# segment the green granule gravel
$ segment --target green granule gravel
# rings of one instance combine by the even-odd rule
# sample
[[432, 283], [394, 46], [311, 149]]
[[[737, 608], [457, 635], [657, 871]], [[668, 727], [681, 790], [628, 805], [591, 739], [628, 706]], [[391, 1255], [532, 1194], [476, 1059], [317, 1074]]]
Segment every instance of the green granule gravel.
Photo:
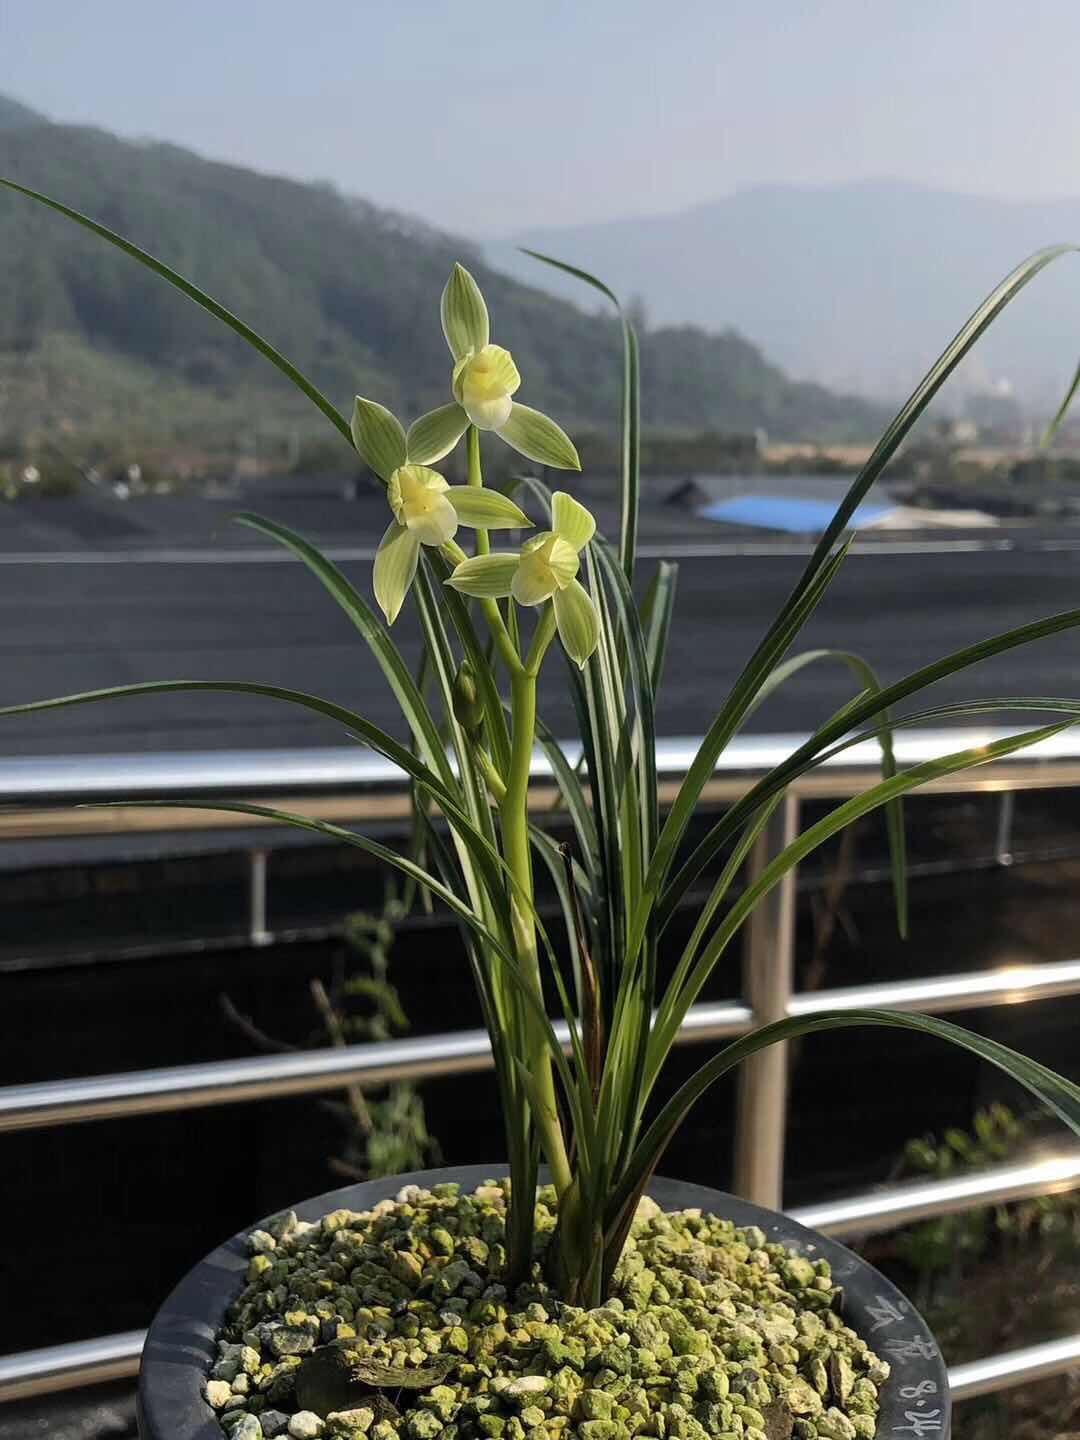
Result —
[[[880, 1388], [890, 1369], [839, 1319], [829, 1265], [767, 1242], [763, 1232], [693, 1210], [667, 1214], [649, 1199], [641, 1204], [607, 1304], [591, 1311], [565, 1305], [552, 1293], [536, 1263], [532, 1279], [510, 1296], [500, 1282], [508, 1183], [491, 1181], [464, 1196], [455, 1185], [405, 1189], [366, 1212], [335, 1211], [310, 1224], [289, 1213], [250, 1235], [247, 1285], [228, 1313], [205, 1393], [230, 1440], [317, 1440], [631, 1440], [873, 1440]], [[538, 1193], [538, 1236], [542, 1248], [556, 1223], [554, 1190]]]

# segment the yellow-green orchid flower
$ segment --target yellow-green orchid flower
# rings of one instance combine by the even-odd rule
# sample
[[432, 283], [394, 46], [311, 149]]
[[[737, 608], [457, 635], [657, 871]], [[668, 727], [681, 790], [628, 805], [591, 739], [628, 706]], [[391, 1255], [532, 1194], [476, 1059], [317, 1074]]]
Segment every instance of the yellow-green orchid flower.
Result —
[[595, 533], [595, 520], [589, 511], [565, 492], [556, 492], [552, 498], [552, 530], [532, 536], [517, 553], [496, 553], [471, 557], [459, 563], [446, 583], [465, 594], [481, 598], [512, 598], [522, 606], [538, 606], [552, 600], [558, 632], [568, 654], [582, 668], [597, 646], [598, 622], [594, 602], [577, 578], [581, 552]]
[[496, 433], [513, 448], [544, 466], [580, 471], [580, 461], [572, 441], [558, 425], [544, 414], [513, 399], [522, 381], [509, 350], [490, 343], [488, 310], [475, 280], [463, 266], [456, 264], [442, 295], [441, 312], [444, 334], [454, 359], [451, 386], [455, 401], [423, 416], [411, 427], [408, 437], [410, 456], [424, 463], [433, 464], [450, 452], [469, 425]]
[[516, 529], [529, 527], [531, 521], [515, 503], [498, 491], [476, 486], [451, 486], [440, 473], [410, 458], [406, 433], [391, 412], [375, 402], [356, 397], [351, 429], [357, 452], [386, 483], [387, 499], [394, 516], [381, 541], [375, 557], [373, 584], [376, 598], [390, 624], [396, 619], [414, 577], [421, 545], [439, 547], [453, 539], [459, 525], [489, 529]]

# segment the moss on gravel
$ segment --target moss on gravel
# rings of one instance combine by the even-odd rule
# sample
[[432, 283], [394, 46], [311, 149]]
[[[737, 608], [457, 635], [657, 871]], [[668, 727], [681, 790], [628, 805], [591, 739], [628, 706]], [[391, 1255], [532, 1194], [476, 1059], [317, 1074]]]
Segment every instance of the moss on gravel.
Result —
[[[768, 1242], [763, 1232], [693, 1210], [667, 1214], [643, 1200], [607, 1304], [592, 1311], [566, 1306], [551, 1292], [537, 1263], [530, 1281], [510, 1296], [497, 1279], [503, 1264], [507, 1182], [489, 1182], [466, 1196], [454, 1185], [406, 1188], [366, 1212], [334, 1211], [313, 1224], [286, 1213], [250, 1236], [247, 1285], [229, 1311], [204, 1393], [231, 1440], [287, 1435], [297, 1440], [629, 1440], [873, 1440], [880, 1388], [890, 1370], [840, 1319], [828, 1264]], [[538, 1192], [538, 1243], [542, 1249], [557, 1220], [551, 1188]]]

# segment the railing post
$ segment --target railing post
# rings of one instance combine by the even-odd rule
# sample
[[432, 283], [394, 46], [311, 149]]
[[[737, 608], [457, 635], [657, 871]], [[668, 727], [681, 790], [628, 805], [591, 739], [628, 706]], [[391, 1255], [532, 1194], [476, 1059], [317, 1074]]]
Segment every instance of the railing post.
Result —
[[[737, 1100], [734, 1184], [736, 1194], [774, 1209], [782, 1208], [787, 1099], [787, 1044], [770, 1046], [745, 1060], [739, 1068]], [[796, 885], [794, 868], [777, 884], [747, 922], [743, 955], [743, 996], [753, 1013], [755, 1029], [787, 1016], [793, 985]], [[749, 869], [751, 882], [797, 835], [799, 801], [788, 791], [753, 848]]]
[[1012, 841], [1015, 812], [1015, 791], [1011, 789], [1001, 792], [995, 841], [995, 857], [999, 865], [1004, 867], [1011, 866], [1013, 862]]
[[261, 848], [254, 848], [249, 853], [249, 937], [252, 947], [261, 947], [270, 944], [273, 938], [267, 926], [267, 871], [268, 851]]

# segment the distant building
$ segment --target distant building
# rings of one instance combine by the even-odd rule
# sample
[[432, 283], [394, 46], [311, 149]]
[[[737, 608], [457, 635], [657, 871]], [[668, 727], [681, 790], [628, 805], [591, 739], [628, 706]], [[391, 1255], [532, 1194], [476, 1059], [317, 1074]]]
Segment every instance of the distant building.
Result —
[[[739, 530], [817, 536], [826, 529], [850, 488], [851, 479], [805, 475], [754, 475], [734, 476], [697, 475], [670, 494], [669, 503], [680, 505], [707, 521]], [[977, 510], [939, 510], [902, 505], [881, 485], [873, 485], [849, 521], [847, 529], [912, 531], [930, 528], [987, 528], [998, 524], [994, 517]]]
[[[757, 493], [736, 496], [704, 505], [697, 512], [703, 519], [733, 526], [800, 534], [818, 534], [826, 529], [838, 507], [825, 500], [783, 494]], [[880, 522], [888, 516], [892, 507], [864, 503], [855, 510], [848, 528], [857, 529]]]

